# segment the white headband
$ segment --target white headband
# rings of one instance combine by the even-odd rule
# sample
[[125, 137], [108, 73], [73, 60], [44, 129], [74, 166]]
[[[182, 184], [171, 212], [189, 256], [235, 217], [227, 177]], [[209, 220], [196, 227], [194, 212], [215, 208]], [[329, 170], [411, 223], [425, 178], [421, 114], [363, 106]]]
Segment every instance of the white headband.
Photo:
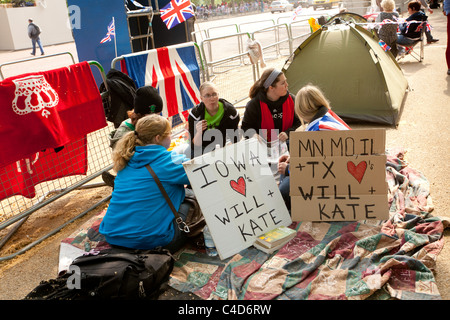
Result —
[[266, 80], [263, 85], [265, 89], [269, 88], [275, 80], [282, 72], [276, 69], [274, 69]]

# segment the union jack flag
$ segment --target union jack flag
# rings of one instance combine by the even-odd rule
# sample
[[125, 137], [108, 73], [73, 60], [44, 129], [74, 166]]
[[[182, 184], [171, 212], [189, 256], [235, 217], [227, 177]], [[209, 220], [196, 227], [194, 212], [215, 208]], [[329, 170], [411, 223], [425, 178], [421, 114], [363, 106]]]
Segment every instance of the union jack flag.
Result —
[[111, 36], [115, 36], [115, 27], [114, 18], [113, 16], [111, 23], [109, 24], [107, 29], [108, 29], [106, 36], [100, 41], [101, 44], [107, 42], [107, 41], [111, 41]]
[[302, 12], [302, 7], [300, 6], [299, 5], [293, 13], [292, 18], [293, 21], [295, 21], [298, 17], [299, 19]]
[[167, 5], [160, 10], [161, 18], [166, 25], [168, 29], [170, 29], [175, 26], [185, 21], [195, 15], [194, 14], [193, 9], [190, 0], [171, 0]]
[[383, 50], [387, 52], [387, 51], [391, 49], [391, 47], [387, 45], [384, 41], [380, 40], [379, 39], [379, 44], [383, 49]]
[[306, 131], [326, 131], [349, 130], [351, 129], [338, 115], [331, 110], [328, 111], [324, 116], [317, 119], [313, 121], [307, 126]]
[[162, 115], [166, 117], [170, 117], [181, 113], [185, 116], [189, 109], [200, 103], [200, 95], [199, 91], [200, 81], [200, 73], [195, 52], [195, 47], [191, 44], [187, 45], [164, 47], [151, 50], [147, 53], [132, 54], [124, 56], [126, 67], [126, 73], [135, 81], [137, 88], [146, 85], [150, 85], [157, 89], [164, 103]]

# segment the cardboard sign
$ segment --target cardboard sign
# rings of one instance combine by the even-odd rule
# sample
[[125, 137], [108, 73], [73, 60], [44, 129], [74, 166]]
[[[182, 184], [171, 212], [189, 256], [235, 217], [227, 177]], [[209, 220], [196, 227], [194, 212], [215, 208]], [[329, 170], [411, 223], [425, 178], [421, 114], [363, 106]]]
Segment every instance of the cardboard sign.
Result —
[[249, 139], [216, 150], [191, 160], [183, 164], [207, 223], [221, 259], [227, 258], [252, 245], [258, 236], [277, 227], [290, 225], [292, 221], [267, 162], [267, 148], [255, 139]]
[[383, 220], [389, 217], [386, 176], [385, 169], [386, 162], [385, 149], [385, 130], [381, 129], [366, 130], [295, 132], [291, 133], [290, 174], [291, 213], [294, 221], [351, 221], [371, 219]]

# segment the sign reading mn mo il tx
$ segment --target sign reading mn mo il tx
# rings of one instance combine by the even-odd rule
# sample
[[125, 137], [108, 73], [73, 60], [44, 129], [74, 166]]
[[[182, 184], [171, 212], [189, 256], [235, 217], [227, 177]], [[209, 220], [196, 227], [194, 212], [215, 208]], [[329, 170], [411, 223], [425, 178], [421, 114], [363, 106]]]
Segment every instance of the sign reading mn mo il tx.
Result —
[[322, 131], [312, 132], [293, 132], [290, 136], [290, 174], [291, 212], [293, 221], [350, 221], [372, 219], [381, 220], [389, 218], [386, 176], [385, 167], [386, 163], [385, 148], [385, 129], [372, 129], [370, 130]]

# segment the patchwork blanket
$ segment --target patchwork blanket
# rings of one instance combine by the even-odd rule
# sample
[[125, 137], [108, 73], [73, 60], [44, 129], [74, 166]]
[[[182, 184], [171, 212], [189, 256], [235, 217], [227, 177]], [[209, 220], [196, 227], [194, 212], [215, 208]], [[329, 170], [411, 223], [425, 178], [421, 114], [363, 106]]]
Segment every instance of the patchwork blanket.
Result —
[[441, 299], [432, 271], [438, 255], [443, 246], [443, 231], [448, 225], [448, 220], [430, 216], [433, 206], [427, 179], [419, 172], [408, 166], [403, 157], [403, 151], [388, 155], [386, 174], [389, 190], [390, 219], [386, 221], [326, 222], [295, 222], [290, 227], [297, 230], [297, 236], [277, 252], [270, 255], [251, 247], [225, 261], [205, 257], [204, 253], [186, 250], [181, 254], [172, 274], [170, 285], [183, 292], [190, 291], [204, 299], [277, 299], [290, 300], [319, 299]]
[[[421, 173], [407, 165], [402, 152], [396, 152], [389, 155], [386, 167], [386, 176], [389, 188], [390, 219], [385, 221], [327, 222], [294, 222], [290, 227], [297, 230], [297, 235], [281, 249], [270, 255], [251, 247], [222, 262], [218, 257], [211, 258], [203, 251], [188, 247], [179, 254], [169, 282], [170, 286], [182, 292], [191, 292], [203, 299], [249, 300], [258, 299], [306, 300], [331, 299], [441, 299], [433, 273], [437, 257], [443, 246], [443, 231], [449, 224], [449, 219], [430, 216], [433, 206], [427, 179]], [[76, 246], [81, 250], [105, 245], [94, 229], [89, 228], [65, 241], [66, 245]], [[98, 218], [93, 225], [98, 225]]]

